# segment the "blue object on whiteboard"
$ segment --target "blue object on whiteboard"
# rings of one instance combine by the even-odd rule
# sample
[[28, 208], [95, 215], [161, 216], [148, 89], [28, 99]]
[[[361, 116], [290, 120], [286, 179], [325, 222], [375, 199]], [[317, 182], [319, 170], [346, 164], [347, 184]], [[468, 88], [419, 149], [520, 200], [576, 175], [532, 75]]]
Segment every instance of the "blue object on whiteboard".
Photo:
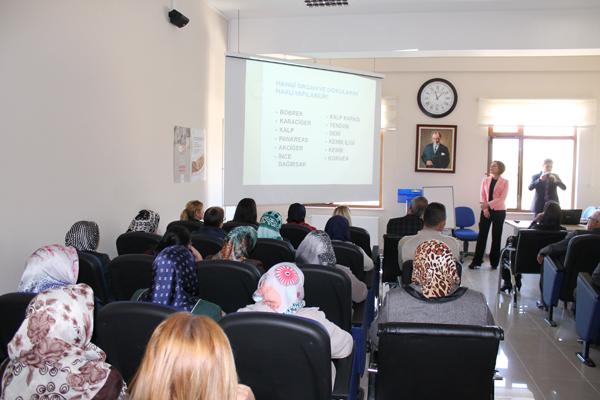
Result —
[[422, 189], [413, 189], [407, 188], [403, 189], [399, 188], [397, 192], [398, 203], [410, 202], [414, 198], [422, 195], [423, 192]]

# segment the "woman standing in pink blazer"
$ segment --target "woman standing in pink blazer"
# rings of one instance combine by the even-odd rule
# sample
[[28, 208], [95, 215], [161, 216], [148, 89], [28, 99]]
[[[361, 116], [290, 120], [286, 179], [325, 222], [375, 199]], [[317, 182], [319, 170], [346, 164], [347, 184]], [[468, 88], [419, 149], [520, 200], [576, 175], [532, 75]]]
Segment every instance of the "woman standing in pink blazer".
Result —
[[490, 265], [495, 270], [498, 266], [500, 255], [500, 248], [503, 225], [506, 215], [506, 206], [505, 202], [508, 192], [508, 181], [500, 176], [505, 170], [504, 162], [498, 161], [493, 161], [490, 166], [489, 173], [482, 181], [480, 193], [480, 198], [481, 212], [479, 226], [479, 234], [474, 257], [469, 267], [471, 269], [479, 268], [483, 262], [483, 258], [489, 231], [492, 225], [492, 241], [490, 255]]

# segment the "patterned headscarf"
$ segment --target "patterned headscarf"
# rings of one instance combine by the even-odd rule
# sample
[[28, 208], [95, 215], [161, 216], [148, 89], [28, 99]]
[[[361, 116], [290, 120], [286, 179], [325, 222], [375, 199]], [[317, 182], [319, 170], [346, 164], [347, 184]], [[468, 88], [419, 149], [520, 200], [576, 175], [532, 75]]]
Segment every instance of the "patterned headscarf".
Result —
[[282, 215], [278, 212], [274, 211], [267, 211], [261, 216], [257, 233], [257, 238], [269, 238], [274, 239], [283, 240], [280, 234], [280, 231], [283, 221]]
[[92, 221], [79, 221], [74, 223], [65, 236], [65, 245], [73, 247], [81, 251], [94, 251], [97, 249], [99, 242], [99, 229], [97, 224]]
[[244, 261], [249, 255], [255, 247], [257, 239], [257, 232], [252, 226], [238, 226], [230, 231], [222, 248], [213, 258], [218, 259], [237, 261]]
[[287, 222], [296, 222], [294, 223], [304, 222], [306, 215], [306, 210], [305, 206], [299, 203], [294, 203], [289, 206]]
[[[257, 290], [253, 293], [253, 300], [257, 303], [261, 303], [278, 313], [287, 314], [294, 314], [305, 305], [304, 299], [304, 276], [301, 270], [293, 263], [283, 262], [275, 265], [268, 270], [261, 278], [258, 284]], [[267, 304], [277, 304], [276, 310]]]
[[413, 263], [413, 267], [412, 282], [421, 286], [423, 296], [427, 298], [440, 298], [450, 295], [456, 291], [460, 285], [460, 277], [457, 270], [456, 260], [448, 246], [443, 242], [436, 240], [430, 240], [420, 244], [417, 248]]
[[[85, 284], [65, 286], [44, 291], [32, 299], [27, 308], [25, 319], [8, 346], [9, 360], [2, 378], [4, 399], [55, 399], [94, 398], [107, 381], [111, 366], [105, 362], [106, 356], [103, 351], [90, 342], [93, 330], [94, 295], [92, 289]], [[123, 382], [122, 395], [125, 388]]]
[[331, 240], [350, 241], [349, 221], [344, 217], [340, 215], [336, 215], [331, 217], [327, 222], [325, 228], [325, 232], [330, 236]]
[[160, 218], [159, 214], [151, 210], [141, 210], [137, 215], [131, 222], [127, 231], [128, 232], [134, 232], [139, 231], [151, 233], [155, 233], [158, 228]]
[[74, 284], [77, 282], [79, 270], [79, 261], [77, 252], [75, 248], [55, 244], [42, 247], [38, 249], [28, 258], [18, 289], [21, 292], [39, 293], [48, 289]]
[[187, 247], [180, 245], [175, 245], [166, 248], [160, 252], [153, 262], [153, 284], [146, 297], [147, 301], [159, 304], [172, 306], [183, 311], [191, 311], [199, 300], [199, 286], [195, 266], [194, 258], [191, 252]]
[[317, 230], [309, 233], [300, 244], [296, 252], [296, 262], [301, 265], [306, 264], [311, 264], [333, 266], [337, 263], [333, 247], [329, 236], [323, 231]]

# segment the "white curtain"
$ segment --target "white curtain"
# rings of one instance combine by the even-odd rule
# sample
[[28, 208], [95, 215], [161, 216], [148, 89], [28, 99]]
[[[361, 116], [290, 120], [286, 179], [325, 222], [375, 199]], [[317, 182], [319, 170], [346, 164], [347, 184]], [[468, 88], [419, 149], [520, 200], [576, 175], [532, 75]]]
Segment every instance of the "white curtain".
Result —
[[547, 126], [558, 127], [566, 126], [577, 127], [595, 126], [598, 106], [596, 99], [479, 99], [479, 110], [478, 121], [480, 125], [523, 126], [530, 126], [543, 127]]

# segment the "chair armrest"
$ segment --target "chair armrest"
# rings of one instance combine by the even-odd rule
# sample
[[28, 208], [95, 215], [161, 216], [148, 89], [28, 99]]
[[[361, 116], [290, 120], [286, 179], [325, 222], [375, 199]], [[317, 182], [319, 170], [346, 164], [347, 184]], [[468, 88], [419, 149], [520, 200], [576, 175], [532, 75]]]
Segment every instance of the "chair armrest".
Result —
[[355, 355], [355, 350], [349, 356], [342, 359], [336, 359], [332, 361], [336, 369], [336, 374], [333, 388], [332, 393], [332, 399], [348, 399], [350, 390], [350, 383], [353, 371], [353, 363]]
[[560, 260], [552, 258], [552, 257], [548, 256], [544, 257], [544, 263], [543, 267], [545, 273], [548, 267], [549, 268], [554, 271], [562, 271], [566, 270], [564, 265]]
[[591, 275], [588, 273], [579, 273], [577, 281], [577, 288], [576, 286], [577, 293], [577, 297], [580, 298], [580, 294], [589, 298], [591, 298], [596, 301], [600, 301], [600, 288], [594, 285], [593, 286]]

